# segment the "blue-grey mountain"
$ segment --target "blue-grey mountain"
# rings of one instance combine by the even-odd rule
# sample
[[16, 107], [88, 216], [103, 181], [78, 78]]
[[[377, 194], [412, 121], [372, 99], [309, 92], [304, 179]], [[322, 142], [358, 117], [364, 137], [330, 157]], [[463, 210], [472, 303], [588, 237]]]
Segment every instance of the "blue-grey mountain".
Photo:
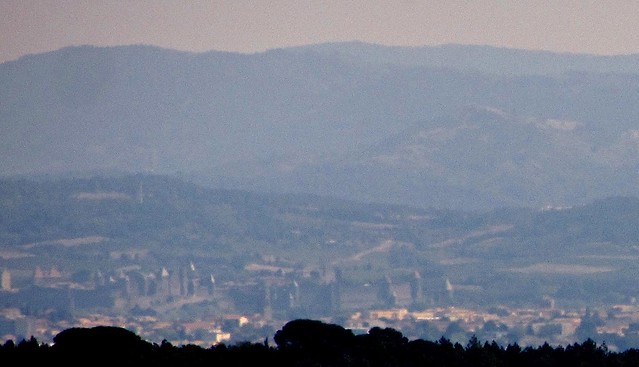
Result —
[[604, 57], [452, 45], [415, 48], [393, 48], [357, 43], [308, 46], [250, 54], [216, 52], [186, 53], [144, 46], [68, 48], [0, 64], [0, 172], [3, 176], [107, 171], [150, 172], [181, 175], [208, 185], [266, 191], [313, 193], [360, 200], [450, 208], [493, 208], [503, 206], [569, 206], [613, 195], [639, 195], [638, 177], [639, 153], [639, 55]]

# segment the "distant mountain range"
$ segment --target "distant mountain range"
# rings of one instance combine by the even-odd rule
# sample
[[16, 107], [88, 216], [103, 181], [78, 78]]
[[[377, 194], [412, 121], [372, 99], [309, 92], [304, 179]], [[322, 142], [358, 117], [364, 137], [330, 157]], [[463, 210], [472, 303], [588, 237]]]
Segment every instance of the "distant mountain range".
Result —
[[274, 50], [253, 55], [220, 52], [186, 53], [146, 46], [98, 47], [74, 47], [0, 63], [0, 175], [78, 175], [94, 172], [142, 172], [175, 175], [214, 187], [264, 191], [310, 193], [364, 201], [457, 209], [489, 209], [507, 206], [573, 206], [610, 196], [639, 194], [639, 55], [604, 57], [457, 45], [430, 47], [389, 47], [360, 43], [337, 43]]

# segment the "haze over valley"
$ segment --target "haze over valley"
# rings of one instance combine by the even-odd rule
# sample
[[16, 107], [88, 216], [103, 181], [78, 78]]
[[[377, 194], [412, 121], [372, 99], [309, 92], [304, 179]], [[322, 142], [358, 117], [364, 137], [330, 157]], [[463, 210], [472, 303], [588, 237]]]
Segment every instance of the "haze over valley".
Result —
[[444, 334], [462, 342], [474, 332], [504, 342], [568, 342], [588, 336], [606, 339], [612, 347], [625, 348], [638, 342], [639, 315], [636, 260], [639, 252], [639, 57], [558, 53], [455, 44], [423, 47], [391, 47], [354, 41], [283, 48], [249, 54], [213, 51], [193, 53], [148, 46], [70, 47], [0, 63], [0, 269], [2, 273], [0, 336], [33, 333], [48, 339], [56, 329], [73, 322], [92, 323], [125, 317], [148, 337], [211, 343], [248, 338], [261, 340], [283, 321], [299, 317], [330, 319], [360, 330], [375, 324], [406, 327], [411, 336], [437, 338]]
[[613, 195], [637, 195], [637, 130], [639, 87], [636, 56], [601, 57], [457, 45], [414, 48], [386, 47], [360, 43], [339, 43], [275, 50], [251, 55], [219, 52], [187, 53], [143, 46], [68, 48], [49, 53], [29, 56], [0, 65], [0, 130], [2, 137], [0, 171], [3, 176], [100, 172], [143, 172], [176, 175], [210, 186], [265, 191], [311, 193], [370, 202], [398, 203], [446, 209], [491, 209], [504, 206], [545, 207], [584, 204]]

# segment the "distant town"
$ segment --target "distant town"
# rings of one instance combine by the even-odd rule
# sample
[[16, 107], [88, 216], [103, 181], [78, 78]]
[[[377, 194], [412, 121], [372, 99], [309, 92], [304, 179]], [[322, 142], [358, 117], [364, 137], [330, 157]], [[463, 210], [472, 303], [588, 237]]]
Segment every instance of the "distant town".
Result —
[[374, 327], [394, 328], [410, 339], [438, 340], [442, 337], [464, 344], [472, 337], [505, 345], [569, 344], [590, 338], [612, 350], [639, 347], [639, 294], [636, 285], [639, 199], [618, 197], [568, 209], [539, 210], [517, 209], [480, 213], [430, 210], [378, 204], [363, 204], [311, 196], [278, 196], [262, 193], [208, 189], [169, 177], [139, 175], [50, 181], [6, 180], [0, 193], [3, 219], [0, 223], [0, 274], [0, 339], [17, 341], [32, 338], [49, 343], [63, 329], [101, 325], [124, 327], [155, 343], [211, 345], [268, 341], [287, 321], [311, 318], [339, 325], [364, 334]]
[[[266, 264], [250, 264], [246, 269], [255, 276], [242, 282], [218, 282], [213, 275], [202, 277], [194, 263], [183, 268], [175, 269], [162, 268], [156, 273], [146, 274], [135, 268], [121, 269], [110, 274], [95, 272], [82, 281], [75, 280], [55, 267], [33, 269], [32, 284], [19, 288], [13, 287], [11, 270], [3, 270], [1, 280], [0, 336], [3, 341], [19, 341], [33, 337], [44, 343], [51, 343], [56, 334], [67, 328], [106, 325], [124, 327], [136, 333], [146, 340], [157, 343], [167, 341], [175, 345], [193, 344], [202, 346], [267, 340], [288, 321], [297, 318], [313, 318], [339, 324], [358, 333], [365, 333], [372, 327], [394, 328], [410, 338], [437, 340], [442, 337], [464, 345], [472, 335], [484, 341], [495, 341], [502, 344], [537, 345], [543, 344], [562, 345], [598, 338], [611, 350], [637, 347], [633, 343], [639, 339], [639, 305], [632, 303], [592, 309], [563, 309], [556, 307], [554, 300], [548, 297], [546, 308], [516, 308], [504, 306], [493, 306], [482, 309], [455, 306], [454, 299], [455, 285], [447, 281], [439, 290], [425, 290], [419, 273], [406, 283], [364, 284], [356, 287], [342, 280], [339, 271], [296, 271]], [[173, 310], [196, 308], [190, 317], [175, 317]]]

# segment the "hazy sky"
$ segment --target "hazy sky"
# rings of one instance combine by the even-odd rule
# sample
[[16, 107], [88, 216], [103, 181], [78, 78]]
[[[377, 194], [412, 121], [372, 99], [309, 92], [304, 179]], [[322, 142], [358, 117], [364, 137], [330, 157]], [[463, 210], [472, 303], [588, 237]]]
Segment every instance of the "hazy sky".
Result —
[[601, 54], [618, 54], [639, 53], [639, 1], [629, 0], [576, 1], [570, 0], [539, 1], [535, 0], [433, 1], [397, 0], [393, 1], [355, 0], [323, 1], [245, 1], [241, 0], [187, 1], [152, 0], [146, 1], [88, 0], [0, 0], [0, 62], [13, 59], [25, 54], [48, 51], [71, 45], [91, 44], [96, 45], [149, 44], [175, 49], [197, 51], [216, 50], [255, 52], [273, 48], [314, 43], [357, 40], [388, 45], [433, 45], [447, 43], [482, 44], [517, 48]]

